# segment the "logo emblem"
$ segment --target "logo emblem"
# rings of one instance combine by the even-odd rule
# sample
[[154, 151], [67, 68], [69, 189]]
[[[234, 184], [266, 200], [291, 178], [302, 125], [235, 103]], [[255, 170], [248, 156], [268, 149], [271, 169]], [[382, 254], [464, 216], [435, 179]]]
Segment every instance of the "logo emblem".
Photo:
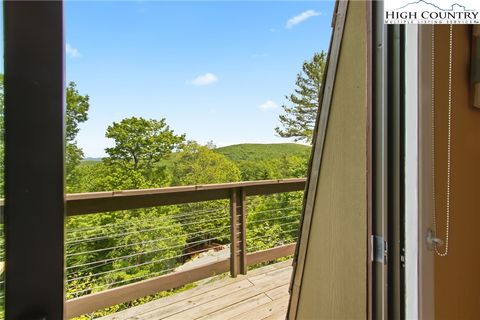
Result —
[[384, 0], [384, 20], [385, 24], [480, 24], [480, 1], [478, 0], [399, 0]]

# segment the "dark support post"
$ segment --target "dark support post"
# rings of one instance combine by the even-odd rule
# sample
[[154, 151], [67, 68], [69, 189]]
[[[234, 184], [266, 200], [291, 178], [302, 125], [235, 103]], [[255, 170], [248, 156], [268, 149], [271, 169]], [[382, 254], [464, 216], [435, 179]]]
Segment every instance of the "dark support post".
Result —
[[243, 188], [236, 188], [232, 190], [230, 202], [230, 210], [231, 238], [230, 251], [231, 249], [230, 258], [230, 268], [231, 276], [235, 277], [239, 274], [247, 274], [246, 255], [246, 194]]
[[404, 209], [403, 205], [404, 201], [404, 176], [403, 172], [404, 164], [402, 159], [404, 159], [404, 142], [402, 137], [404, 137], [403, 127], [404, 101], [405, 92], [404, 87], [405, 82], [404, 77], [404, 45], [404, 28], [400, 25], [394, 25], [388, 27], [388, 45], [390, 53], [388, 57], [389, 75], [390, 84], [388, 88], [388, 104], [391, 108], [388, 118], [388, 142], [389, 146], [388, 155], [388, 193], [389, 197], [388, 202], [388, 262], [388, 319], [405, 319], [403, 304], [404, 300], [403, 283], [403, 278], [404, 268], [402, 260], [404, 256]]
[[238, 258], [237, 253], [238, 233], [237, 222], [236, 224], [237, 218], [237, 211], [238, 201], [236, 189], [232, 189], [231, 193], [230, 204], [230, 230], [231, 234], [230, 239], [230, 271], [231, 277], [236, 277], [238, 273], [238, 261], [237, 263]]
[[4, 1], [5, 112], [5, 200], [6, 266], [5, 313], [6, 319], [64, 319], [64, 314], [64, 130], [63, 126], [64, 100], [63, 1]]
[[240, 200], [241, 205], [238, 209], [238, 213], [240, 230], [240, 244], [239, 242], [240, 258], [239, 260], [240, 264], [240, 273], [246, 276], [247, 272], [246, 249], [246, 227], [247, 209], [246, 194], [244, 189], [240, 188], [238, 191], [238, 197]]

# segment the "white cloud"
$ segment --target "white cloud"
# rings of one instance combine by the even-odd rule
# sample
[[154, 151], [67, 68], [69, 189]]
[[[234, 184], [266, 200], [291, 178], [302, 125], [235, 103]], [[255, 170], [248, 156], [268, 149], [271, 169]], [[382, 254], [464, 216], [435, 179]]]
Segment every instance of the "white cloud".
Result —
[[81, 56], [81, 55], [78, 49], [73, 47], [68, 43], [66, 45], [66, 53], [69, 57], [73, 58], [77, 58]]
[[218, 81], [218, 77], [214, 74], [210, 73], [205, 73], [207, 74], [201, 75], [192, 80], [187, 83], [189, 83], [196, 86], [204, 86], [212, 84]]
[[262, 104], [258, 106], [261, 109], [265, 111], [274, 109], [278, 108], [278, 106], [275, 102], [271, 100], [267, 100]]
[[295, 16], [288, 20], [285, 27], [288, 29], [289, 29], [298, 24], [303, 22], [312, 17], [319, 16], [321, 13], [314, 10], [307, 10]]

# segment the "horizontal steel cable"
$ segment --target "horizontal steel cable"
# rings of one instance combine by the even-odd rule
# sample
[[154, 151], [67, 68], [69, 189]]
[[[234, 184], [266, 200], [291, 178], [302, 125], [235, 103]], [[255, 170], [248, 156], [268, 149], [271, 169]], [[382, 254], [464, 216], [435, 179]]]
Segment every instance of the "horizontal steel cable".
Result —
[[287, 230], [278, 232], [274, 235], [266, 235], [258, 236], [250, 238], [247, 237], [247, 242], [250, 241], [251, 241], [264, 238], [272, 237], [279, 234], [290, 233], [288, 232], [298, 231], [298, 229], [296, 227], [295, 229]]
[[[109, 233], [120, 232], [117, 230], [106, 229], [104, 228], [99, 231], [107, 233], [102, 236], [105, 236], [109, 234]], [[135, 223], [138, 225], [134, 226], [126, 227], [127, 229], [123, 232], [137, 229], [141, 224], [137, 222]], [[178, 221], [179, 220], [174, 219], [175, 221], [178, 225], [182, 225], [182, 222], [189, 219], [184, 218], [186, 219], [182, 220]], [[81, 240], [87, 240], [96, 237], [87, 237], [89, 236], [78, 239]], [[226, 217], [220, 217], [217, 219], [228, 219], [228, 216], [224, 216]], [[151, 222], [160, 222], [162, 221], [153, 220]], [[75, 236], [70, 235], [70, 239], [71, 238]], [[95, 235], [98, 233], [94, 233], [92, 232], [93, 235]], [[93, 230], [97, 232], [100, 230]], [[184, 226], [187, 223], [183, 223]]]
[[300, 217], [299, 213], [294, 215], [289, 215], [277, 217], [269, 218], [268, 219], [254, 220], [248, 221], [248, 224], [252, 224], [269, 221], [277, 220], [281, 219], [285, 219], [297, 217]]
[[95, 287], [91, 287], [86, 289], [81, 290], [70, 293], [67, 292], [67, 294], [76, 295], [76, 294], [94, 290], [96, 289], [103, 288], [109, 286], [114, 286], [112, 285], [123, 283], [148, 277], [154, 275], [159, 275], [166, 274], [166, 271], [171, 271], [177, 269], [175, 268], [169, 268], [171, 269], [166, 269], [159, 271], [150, 273], [145, 275], [132, 278], [114, 282], [99, 286]]
[[[138, 256], [145, 255], [158, 252], [172, 249], [177, 248], [181, 248], [191, 244], [193, 243], [186, 243], [188, 244], [183, 244], [159, 249], [148, 251], [139, 252], [119, 257], [111, 258], [103, 260], [95, 261], [79, 265], [75, 265], [67, 267], [66, 269], [69, 270], [69, 269], [92, 265], [94, 264], [107, 263], [113, 262], [130, 258]], [[212, 239], [202, 240], [196, 243], [202, 243], [217, 238], [210, 238]]]
[[[143, 233], [151, 231], [167, 229], [171, 229], [177, 226], [161, 226], [160, 227], [156, 227], [152, 228], [139, 230], [128, 232], [111, 235], [105, 236], [93, 237], [84, 239], [69, 241], [66, 242], [67, 245], [82, 243], [95, 241], [115, 238], [127, 235]], [[208, 220], [201, 222], [196, 222], [188, 223], [181, 225], [177, 227], [180, 227], [188, 225], [193, 225], [201, 223], [216, 221], [222, 220], [223, 219], [227, 219], [227, 217], [223, 217], [219, 218]]]
[[112, 223], [101, 225], [89, 227], [72, 229], [67, 229], [67, 233], [71, 233], [102, 228], [113, 226], [135, 224], [139, 222], [145, 222], [155, 220], [163, 220], [169, 218], [178, 219], [176, 218], [186, 217], [203, 213], [213, 213], [225, 210], [228, 210], [228, 208], [220, 208], [222, 209], [205, 210], [195, 211], [183, 214], [173, 215], [164, 214], [160, 213], [161, 217], [141, 219], [135, 221], [131, 221], [119, 223]]
[[[151, 244], [162, 241], [166, 239], [172, 239], [170, 238], [157, 238], [159, 239], [148, 240], [129, 244], [121, 245], [110, 247], [97, 249], [86, 251], [75, 253], [67, 254], [66, 257], [67, 258], [75, 256], [88, 254], [95, 253], [112, 250], [140, 245], [140, 246], [146, 244]], [[175, 237], [180, 237], [185, 236], [185, 234], [181, 234]], [[210, 238], [213, 240], [217, 239], [219, 237], [214, 237], [216, 238]]]
[[[167, 240], [171, 239], [176, 238], [193, 235], [196, 234], [196, 235], [201, 234], [202, 234], [217, 230], [223, 230], [229, 228], [229, 226], [225, 226], [225, 227], [199, 231], [187, 234], [182, 234], [175, 236], [171, 237], [167, 237], [154, 240], [151, 241], [154, 241]], [[77, 265], [75, 266], [67, 267], [67, 269], [75, 267], [79, 267], [84, 265]]]
[[[96, 274], [83, 276], [76, 278], [68, 280], [67, 283], [74, 281], [77, 281], [83, 279], [112, 273], [122, 271], [129, 270], [137, 267], [151, 264], [155, 264], [166, 261], [174, 259], [177, 259], [186, 256], [204, 252], [211, 250], [218, 247], [224, 247], [221, 245], [218, 246], [187, 253], [182, 254], [171, 257], [153, 260], [148, 262], [144, 262], [139, 264], [128, 266], [117, 269], [101, 272]], [[94, 280], [98, 280], [100, 279], [96, 279]]]

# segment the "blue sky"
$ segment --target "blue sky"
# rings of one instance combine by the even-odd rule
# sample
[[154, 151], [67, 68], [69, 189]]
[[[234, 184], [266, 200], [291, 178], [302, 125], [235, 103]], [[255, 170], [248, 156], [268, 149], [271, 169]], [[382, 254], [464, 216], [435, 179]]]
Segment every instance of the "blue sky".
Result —
[[77, 140], [87, 157], [104, 156], [104, 148], [113, 143], [103, 136], [108, 125], [127, 117], [166, 118], [168, 125], [178, 133], [186, 133], [188, 139], [205, 143], [211, 140], [218, 146], [249, 142], [265, 143], [289, 141], [276, 136], [274, 131], [285, 96], [294, 90], [295, 78], [305, 60], [310, 59], [314, 52], [328, 49], [333, 1], [259, 2], [212, 2], [168, 2], [160, 1], [112, 2], [66, 1], [67, 80], [76, 82], [80, 93], [89, 95], [91, 100], [89, 119], [82, 127]]

